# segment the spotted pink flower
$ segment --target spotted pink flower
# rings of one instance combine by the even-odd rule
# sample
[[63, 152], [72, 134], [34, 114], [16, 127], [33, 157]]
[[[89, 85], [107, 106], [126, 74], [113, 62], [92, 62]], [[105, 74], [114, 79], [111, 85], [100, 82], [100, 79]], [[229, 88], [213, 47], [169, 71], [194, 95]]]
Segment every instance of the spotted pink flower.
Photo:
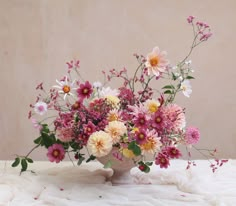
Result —
[[189, 145], [195, 144], [199, 141], [200, 137], [200, 133], [198, 129], [199, 128], [193, 127], [188, 127], [186, 130], [185, 136], [185, 140], [187, 144], [191, 144]]
[[62, 145], [60, 144], [54, 144], [48, 148], [48, 151], [47, 156], [49, 160], [49, 161], [58, 163], [64, 159], [65, 155], [65, 151]]
[[78, 97], [81, 99], [89, 98], [92, 92], [93, 92], [92, 86], [87, 80], [84, 84], [80, 84], [80, 87], [77, 89]]
[[88, 124], [83, 125], [84, 133], [89, 136], [94, 132], [96, 131], [96, 126], [90, 121], [89, 120]]
[[139, 129], [139, 130], [135, 132], [135, 138], [138, 144], [144, 144], [147, 140], [147, 135], [145, 129]]

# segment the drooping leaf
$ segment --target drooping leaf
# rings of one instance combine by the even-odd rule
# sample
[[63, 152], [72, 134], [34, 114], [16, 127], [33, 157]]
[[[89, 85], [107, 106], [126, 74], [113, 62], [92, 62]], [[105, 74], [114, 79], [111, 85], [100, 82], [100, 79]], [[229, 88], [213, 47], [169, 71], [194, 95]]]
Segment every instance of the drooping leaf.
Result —
[[17, 167], [18, 166], [20, 162], [20, 158], [18, 157], [14, 159], [16, 160], [13, 162], [11, 166], [13, 167]]
[[148, 166], [152, 166], [153, 164], [153, 162], [146, 162], [147, 167]]
[[81, 165], [82, 163], [85, 159], [82, 155], [79, 155], [79, 159], [78, 160], [77, 165]]
[[96, 156], [92, 155], [90, 155], [90, 157], [85, 161], [88, 162], [89, 162], [96, 159]]
[[23, 172], [27, 170], [28, 164], [26, 160], [27, 159], [22, 159], [21, 161], [21, 165], [22, 167], [21, 172]]

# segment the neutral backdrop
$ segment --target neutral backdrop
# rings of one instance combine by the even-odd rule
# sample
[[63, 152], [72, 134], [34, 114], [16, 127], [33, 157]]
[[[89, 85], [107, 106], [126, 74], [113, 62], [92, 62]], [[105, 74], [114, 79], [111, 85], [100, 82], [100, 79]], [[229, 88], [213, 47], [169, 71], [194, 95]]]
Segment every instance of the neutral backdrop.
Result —
[[[131, 72], [138, 65], [132, 53], [140, 53], [146, 55], [155, 45], [167, 51], [169, 60], [174, 64], [185, 56], [189, 50], [192, 37], [192, 31], [186, 20], [187, 15], [193, 15], [210, 24], [214, 35], [210, 40], [195, 50], [191, 57], [195, 71], [196, 80], [192, 81], [193, 91], [190, 99], [185, 98], [181, 93], [177, 100], [179, 104], [186, 108], [187, 121], [189, 125], [195, 125], [201, 129], [201, 140], [198, 145], [199, 148], [218, 148], [220, 157], [231, 158], [236, 158], [236, 129], [235, 125], [236, 105], [236, 88], [235, 84], [236, 74], [235, 62], [236, 0], [131, 0], [36, 0], [0, 0], [0, 90], [1, 94], [0, 107], [0, 159], [13, 159], [15, 154], [26, 154], [33, 145], [33, 139], [38, 135], [27, 118], [30, 103], [34, 102], [36, 96], [35, 86], [43, 80], [47, 89], [54, 84], [56, 79], [64, 75], [66, 71], [66, 61], [77, 57], [81, 62], [81, 72], [84, 78], [94, 81], [101, 79], [101, 69], [121, 68], [125, 67]], [[35, 159], [46, 159], [46, 151], [42, 149], [32, 154]], [[202, 158], [200, 154], [194, 153], [192, 158]]]

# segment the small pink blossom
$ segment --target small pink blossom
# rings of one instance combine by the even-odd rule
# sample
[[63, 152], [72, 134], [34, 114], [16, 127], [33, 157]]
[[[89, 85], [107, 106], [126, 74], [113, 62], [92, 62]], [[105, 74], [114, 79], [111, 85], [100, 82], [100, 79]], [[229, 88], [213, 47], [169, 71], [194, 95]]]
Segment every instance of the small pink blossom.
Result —
[[64, 159], [65, 155], [65, 151], [62, 145], [60, 144], [54, 144], [48, 148], [48, 151], [47, 156], [49, 160], [49, 161], [58, 163]]
[[185, 140], [187, 144], [191, 144], [189, 145], [195, 144], [199, 141], [200, 137], [200, 133], [198, 129], [195, 127], [188, 127], [186, 130], [185, 136]]
[[42, 128], [42, 127], [41, 123], [40, 125], [39, 123], [35, 118], [31, 118], [31, 122], [33, 123], [34, 128], [39, 130], [40, 132]]
[[190, 15], [187, 19], [188, 23], [192, 23], [195, 17]]

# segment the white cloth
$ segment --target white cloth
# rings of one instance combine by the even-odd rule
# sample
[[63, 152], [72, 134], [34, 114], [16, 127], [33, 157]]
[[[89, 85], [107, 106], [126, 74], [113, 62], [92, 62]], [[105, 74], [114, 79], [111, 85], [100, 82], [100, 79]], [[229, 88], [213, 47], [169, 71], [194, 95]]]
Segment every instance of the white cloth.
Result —
[[231, 160], [213, 174], [207, 161], [203, 160], [195, 161], [198, 165], [186, 171], [187, 162], [183, 160], [176, 160], [171, 162], [171, 166], [167, 169], [161, 169], [157, 166], [153, 166], [151, 172], [147, 174], [142, 173], [135, 168], [131, 172], [134, 184], [126, 185], [112, 186], [110, 182], [106, 180], [113, 174], [110, 169], [103, 169], [101, 163], [93, 162], [74, 167], [71, 162], [64, 162], [57, 164], [46, 162], [36, 162], [30, 165], [29, 169], [33, 169], [35, 173], [28, 171], [19, 176], [19, 168], [11, 168], [12, 161], [0, 161], [0, 206], [68, 206], [111, 206], [161, 206], [165, 205], [172, 206], [193, 206], [197, 205], [202, 206], [206, 205], [215, 206], [236, 206], [236, 160]]

